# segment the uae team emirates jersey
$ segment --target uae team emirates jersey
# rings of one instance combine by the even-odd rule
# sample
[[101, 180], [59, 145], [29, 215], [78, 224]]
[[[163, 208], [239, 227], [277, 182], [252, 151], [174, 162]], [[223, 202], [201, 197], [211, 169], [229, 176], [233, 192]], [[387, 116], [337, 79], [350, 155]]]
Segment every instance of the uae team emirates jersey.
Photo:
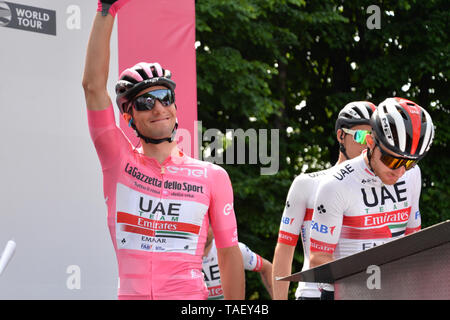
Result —
[[[281, 220], [278, 238], [278, 242], [291, 246], [296, 246], [300, 235], [301, 235], [302, 244], [304, 256], [302, 271], [309, 269], [310, 251], [309, 253], [310, 243], [310, 233], [315, 195], [320, 181], [327, 173], [331, 169], [327, 169], [315, 172], [302, 174], [295, 178], [291, 185], [288, 193], [285, 208]], [[319, 298], [321, 294], [317, 283], [299, 282], [297, 289], [295, 294], [296, 298], [304, 297], [311, 298]]]
[[216, 165], [191, 158], [180, 152], [167, 158], [162, 164], [134, 149], [124, 134], [116, 125], [112, 105], [108, 109], [100, 111], [88, 111], [89, 130], [102, 166], [104, 194], [108, 209], [108, 225], [117, 257], [120, 281], [118, 294], [120, 299], [207, 299], [208, 291], [203, 280], [202, 267], [202, 256], [209, 224], [212, 226], [218, 248], [238, 245], [236, 222], [233, 206], [233, 193], [229, 178], [225, 170]]
[[387, 242], [410, 233], [420, 230], [421, 222], [419, 207], [419, 200], [421, 188], [421, 176], [418, 165], [408, 171], [393, 185], [385, 185], [367, 166], [364, 160], [364, 151], [362, 155], [336, 166], [321, 180], [317, 190], [311, 226], [310, 252], [319, 251], [333, 254], [335, 259], [341, 258]]
[[[208, 299], [211, 300], [223, 300], [224, 298], [219, 269], [218, 262], [218, 258], [216, 245], [214, 240], [213, 240], [209, 251], [207, 255], [203, 257], [203, 268], [204, 278], [209, 292]], [[243, 258], [244, 268], [246, 270], [257, 272], [259, 272], [262, 270], [263, 262], [262, 258], [257, 254], [252, 251], [243, 243], [239, 242], [239, 247]]]

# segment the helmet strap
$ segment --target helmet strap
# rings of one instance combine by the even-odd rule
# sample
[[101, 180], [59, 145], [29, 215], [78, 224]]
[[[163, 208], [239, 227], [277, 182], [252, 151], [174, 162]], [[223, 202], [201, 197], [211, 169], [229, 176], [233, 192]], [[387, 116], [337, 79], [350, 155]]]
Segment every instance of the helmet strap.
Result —
[[139, 132], [135, 124], [131, 119], [130, 121], [130, 126], [135, 130], [137, 137], [141, 138], [145, 143], [150, 144], [159, 144], [166, 141], [170, 143], [174, 141], [178, 127], [178, 122], [177, 120], [173, 129], [170, 137], [158, 139], [154, 139], [143, 135]]
[[347, 161], [348, 160], [351, 158], [349, 158], [344, 145], [342, 144], [344, 143], [339, 143], [339, 149], [342, 154], [343, 154]]
[[375, 175], [375, 170], [373, 168], [371, 164], [372, 154], [372, 150], [369, 148], [367, 148], [367, 155], [369, 167], [369, 168]]
[[[347, 160], [351, 159], [349, 158], [344, 145], [343, 142], [339, 142], [339, 149], [342, 154], [343, 154], [346, 159]], [[340, 128], [341, 132], [340, 139], [343, 141], [345, 137], [346, 133], [341, 129], [343, 128]]]

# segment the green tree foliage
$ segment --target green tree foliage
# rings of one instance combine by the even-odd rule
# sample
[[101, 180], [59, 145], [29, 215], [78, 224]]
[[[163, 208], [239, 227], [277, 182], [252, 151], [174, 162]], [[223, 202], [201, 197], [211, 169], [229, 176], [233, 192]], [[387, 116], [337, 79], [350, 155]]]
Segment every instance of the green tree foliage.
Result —
[[[196, 0], [198, 96], [198, 115], [204, 129], [216, 128], [224, 132], [228, 129], [278, 129], [280, 134], [279, 153], [279, 172], [274, 175], [260, 175], [260, 164], [225, 164], [233, 185], [240, 240], [262, 256], [272, 261], [280, 220], [289, 186], [296, 175], [329, 167], [337, 161], [338, 149], [334, 131], [334, 124], [338, 111], [349, 101], [368, 100], [378, 104], [387, 97], [400, 96], [413, 100], [430, 112], [436, 128], [435, 141], [428, 155], [421, 163], [423, 186], [420, 206], [424, 228], [450, 218], [448, 169], [450, 161], [445, 155], [449, 136], [449, 91], [448, 81], [450, 74], [449, 55], [450, 3], [445, 0], [354, 1], [320, 0], [311, 1], [295, 0]], [[247, 273], [247, 299], [269, 299], [257, 275]], [[366, 9], [373, 4], [380, 8], [380, 29], [368, 29], [367, 21], [373, 13]], [[303, 262], [302, 249], [299, 243], [293, 265], [293, 272], [299, 272]]]

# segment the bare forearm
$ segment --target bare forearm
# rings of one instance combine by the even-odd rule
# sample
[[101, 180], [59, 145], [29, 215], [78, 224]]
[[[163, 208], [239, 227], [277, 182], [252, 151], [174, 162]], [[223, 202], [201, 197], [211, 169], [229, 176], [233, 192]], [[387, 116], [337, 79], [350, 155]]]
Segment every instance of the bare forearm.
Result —
[[220, 270], [222, 288], [224, 293], [225, 300], [245, 300], [245, 275], [243, 261], [241, 252], [238, 246], [234, 246], [234, 247], [218, 249], [219, 270]]
[[260, 272], [261, 279], [266, 289], [270, 295], [270, 296], [273, 300], [273, 286], [272, 269], [272, 265], [270, 262], [263, 258], [263, 266], [261, 271]]
[[311, 268], [316, 267], [329, 262], [333, 261], [334, 259], [332, 254], [321, 252], [310, 253], [310, 266]]
[[290, 283], [289, 281], [277, 281], [275, 277], [280, 277], [289, 276], [292, 271], [292, 264], [295, 247], [289, 246], [284, 244], [278, 243], [276, 247], [274, 255], [272, 271], [273, 283], [273, 300], [285, 300], [288, 298], [288, 294]]
[[103, 108], [109, 106], [109, 97], [106, 90], [109, 70], [110, 54], [110, 41], [112, 30], [114, 23], [114, 19], [111, 15], [103, 16], [99, 13], [96, 14], [92, 28], [87, 49], [84, 73], [82, 82], [88, 107], [97, 108]]

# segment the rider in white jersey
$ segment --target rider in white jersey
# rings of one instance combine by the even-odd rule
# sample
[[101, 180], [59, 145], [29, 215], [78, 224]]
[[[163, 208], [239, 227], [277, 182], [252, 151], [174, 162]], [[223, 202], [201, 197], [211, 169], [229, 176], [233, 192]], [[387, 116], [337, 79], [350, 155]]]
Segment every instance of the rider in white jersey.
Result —
[[407, 172], [392, 185], [385, 185], [370, 169], [364, 161], [367, 151], [363, 151], [362, 155], [339, 165], [330, 170], [328, 175], [323, 178], [318, 187], [311, 227], [311, 251], [334, 252], [334, 258], [338, 259], [387, 242], [405, 234], [411, 233], [420, 229], [421, 222], [419, 208], [419, 200], [421, 181], [420, 168], [416, 166]]
[[[275, 251], [273, 263], [273, 269], [274, 277], [290, 275], [294, 251], [299, 235], [301, 234], [304, 256], [303, 270], [309, 269], [309, 251], [310, 243], [309, 239], [315, 194], [320, 181], [331, 169], [300, 175], [294, 179], [287, 196], [286, 204], [281, 221], [278, 242]], [[370, 129], [369, 122], [370, 118], [376, 106], [369, 102], [358, 101], [349, 103], [341, 110], [336, 121], [335, 130], [340, 148], [338, 164], [348, 159], [358, 156], [365, 147], [365, 141], [359, 140], [362, 133]], [[299, 282], [295, 295], [297, 299], [319, 299], [321, 294], [317, 283]], [[287, 299], [289, 282], [283, 281], [274, 281], [274, 299]]]
[[[380, 104], [371, 117], [372, 134], [366, 137], [368, 149], [357, 158], [347, 161], [332, 169], [329, 175], [322, 179], [317, 190], [311, 226], [310, 265], [314, 267], [361, 251], [397, 238], [420, 230], [421, 222], [419, 207], [419, 200], [421, 188], [421, 177], [420, 170], [416, 163], [425, 156], [431, 145], [434, 134], [434, 130], [431, 118], [425, 110], [410, 100], [398, 98], [389, 98]], [[327, 284], [321, 294], [323, 298], [333, 299], [333, 287]]]
[[[204, 279], [208, 289], [208, 300], [224, 300], [219, 269], [218, 266], [218, 260], [216, 244], [213, 236], [212, 229], [210, 228], [206, 242], [203, 258], [203, 267]], [[245, 270], [256, 272], [260, 274], [263, 284], [272, 298], [272, 264], [267, 260], [251, 250], [243, 243], [239, 242], [239, 247], [242, 254]]]

